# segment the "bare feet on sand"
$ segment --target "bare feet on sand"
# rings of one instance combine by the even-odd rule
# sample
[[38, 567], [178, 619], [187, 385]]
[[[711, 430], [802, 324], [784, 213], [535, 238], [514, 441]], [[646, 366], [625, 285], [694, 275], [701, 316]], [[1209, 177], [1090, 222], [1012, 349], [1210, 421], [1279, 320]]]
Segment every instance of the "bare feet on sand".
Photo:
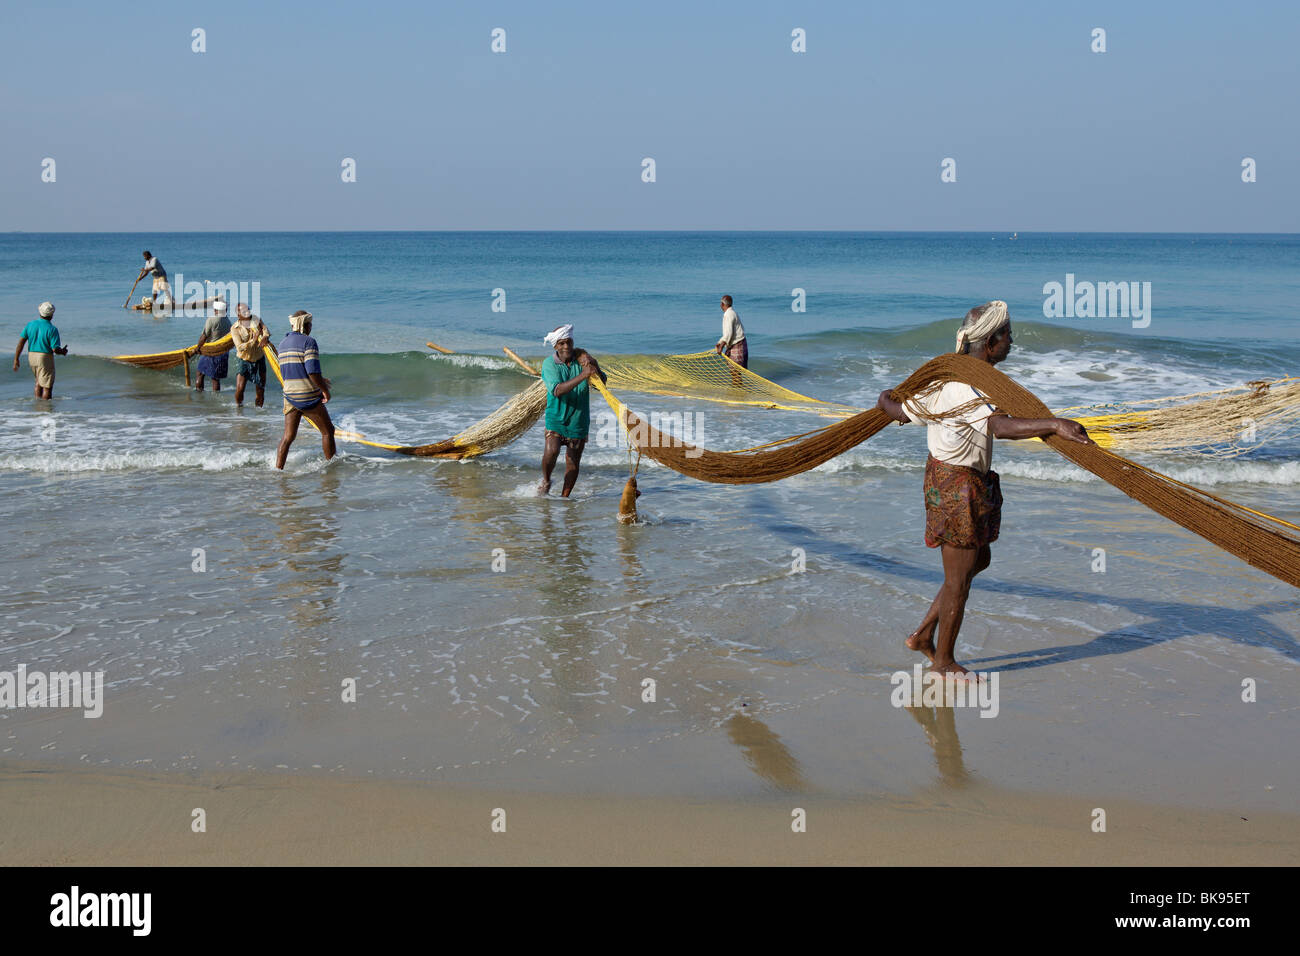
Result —
[[943, 664], [934, 664], [932, 668], [933, 672], [941, 673], [947, 678], [960, 682], [981, 683], [982, 680], [977, 673], [969, 671], [954, 661]]
[[934, 627], [920, 629], [905, 639], [905, 646], [912, 650], [923, 654], [933, 663], [935, 655], [935, 648], [933, 640]]

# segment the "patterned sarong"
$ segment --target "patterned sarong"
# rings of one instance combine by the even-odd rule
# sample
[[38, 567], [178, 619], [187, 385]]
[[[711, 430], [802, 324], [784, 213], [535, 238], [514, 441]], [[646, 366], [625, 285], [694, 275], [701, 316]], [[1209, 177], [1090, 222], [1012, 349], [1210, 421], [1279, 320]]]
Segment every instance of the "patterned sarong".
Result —
[[728, 357], [734, 362], [742, 367], [747, 369], [748, 361], [748, 356], [747, 339], [742, 339], [726, 350]]
[[947, 464], [930, 456], [927, 462], [924, 481], [924, 495], [926, 511], [925, 545], [933, 548], [944, 544], [965, 548], [979, 548], [997, 539], [999, 534], [1002, 499], [998, 474], [991, 470], [985, 474], [968, 467]]
[[254, 361], [250, 361], [236, 357], [234, 372], [236, 376], [244, 376], [246, 382], [251, 382], [259, 389], [265, 386], [267, 370], [265, 356]]

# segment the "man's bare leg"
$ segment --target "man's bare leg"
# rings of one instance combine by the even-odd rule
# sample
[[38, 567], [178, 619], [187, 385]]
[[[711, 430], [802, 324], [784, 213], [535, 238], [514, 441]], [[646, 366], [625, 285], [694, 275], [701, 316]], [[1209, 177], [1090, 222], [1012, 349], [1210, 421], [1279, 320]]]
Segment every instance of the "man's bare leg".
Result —
[[301, 411], [292, 407], [285, 415], [285, 430], [277, 450], [276, 468], [282, 470], [286, 461], [290, 447], [296, 436], [302, 415]]
[[937, 644], [932, 662], [934, 670], [941, 673], [958, 675], [967, 673], [966, 669], [957, 663], [953, 656], [956, 640], [963, 618], [971, 582], [984, 549], [960, 548], [945, 544], [941, 546], [945, 579], [938, 596]]
[[544, 450], [542, 460], [542, 479], [538, 487], [538, 494], [543, 496], [549, 494], [552, 472], [558, 458], [560, 445], [558, 437], [548, 433], [545, 437]]
[[264, 386], [256, 386], [255, 391], [255, 407], [259, 408], [263, 407], [265, 395]]
[[204, 387], [205, 376], [200, 372], [197, 376], [195, 387], [195, 390], [202, 392]]
[[316, 425], [321, 435], [324, 458], [329, 461], [336, 454], [335, 431], [332, 421], [324, 404], [320, 403], [312, 408], [301, 413]]
[[[933, 663], [935, 658], [934, 634], [939, 620], [939, 614], [941, 590], [932, 603], [920, 625], [905, 641], [905, 646], [912, 650], [922, 653]], [[975, 563], [970, 573], [970, 580], [991, 564], [991, 548], [985, 544], [978, 551]]]
[[576, 448], [572, 445], [566, 447], [566, 466], [562, 492], [562, 497], [568, 498], [579, 476], [579, 465], [586, 442], [583, 440], [578, 442]]
[[245, 376], [240, 374], [236, 376], [235, 391], [235, 403], [237, 407], [242, 407], [246, 382]]

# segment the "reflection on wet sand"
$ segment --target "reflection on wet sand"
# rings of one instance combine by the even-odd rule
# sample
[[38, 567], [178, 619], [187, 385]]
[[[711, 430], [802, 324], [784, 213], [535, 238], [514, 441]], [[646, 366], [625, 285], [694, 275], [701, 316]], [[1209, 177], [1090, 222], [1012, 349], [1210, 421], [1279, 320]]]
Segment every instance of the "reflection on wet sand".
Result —
[[619, 523], [615, 531], [617, 538], [622, 573], [627, 587], [628, 594], [634, 598], [640, 598], [648, 595], [643, 583], [644, 573], [639, 557], [638, 548], [642, 532], [646, 529], [633, 525]]
[[757, 775], [784, 790], [804, 790], [806, 786], [799, 763], [778, 735], [754, 716], [737, 713], [723, 724], [732, 743], [740, 749], [747, 764]]
[[338, 491], [340, 479], [336, 470], [328, 467], [320, 472], [314, 488], [304, 489], [302, 481], [286, 482], [276, 508], [270, 509], [277, 532], [276, 548], [283, 556], [283, 563], [289, 574], [280, 577], [276, 585], [277, 603], [300, 634], [318, 640], [329, 640], [328, 630], [337, 620], [335, 607], [345, 554], [334, 549], [338, 535], [337, 511], [341, 508]]
[[592, 657], [599, 636], [592, 631], [588, 616], [576, 613], [589, 606], [596, 586], [588, 568], [597, 559], [584, 537], [564, 522], [572, 503], [556, 500], [543, 503], [540, 534], [550, 549], [549, 557], [536, 579], [539, 617], [545, 619], [538, 622], [539, 636], [552, 656], [551, 673], [554, 683], [554, 697], [548, 702], [554, 711], [572, 720], [596, 714], [592, 699], [600, 694], [599, 672]]
[[955, 707], [903, 707], [922, 727], [933, 750], [942, 781], [949, 786], [959, 787], [970, 783], [970, 773], [964, 766], [961, 744], [958, 738], [955, 721]]

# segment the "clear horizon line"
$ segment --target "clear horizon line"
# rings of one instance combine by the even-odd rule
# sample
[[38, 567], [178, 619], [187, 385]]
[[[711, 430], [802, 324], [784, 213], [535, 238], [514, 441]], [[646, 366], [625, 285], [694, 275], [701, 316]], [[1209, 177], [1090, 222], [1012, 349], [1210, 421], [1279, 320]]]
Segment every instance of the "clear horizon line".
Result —
[[[426, 234], [551, 233], [681, 233], [704, 234], [769, 233], [890, 234], [998, 235], [1020, 233], [1017, 229], [833, 229], [803, 228], [779, 229], [677, 229], [665, 228], [643, 229], [588, 228], [578, 229], [520, 229], [498, 228], [468, 229], [377, 229], [325, 229], [151, 230], [10, 230], [0, 231], [0, 235], [179, 235], [228, 234], [310, 234], [403, 233]], [[1179, 235], [1242, 236], [1300, 236], [1300, 232], [1269, 230], [1250, 232], [1227, 232], [1184, 230], [1167, 231], [1095, 230], [1026, 230], [1026, 235], [1120, 235], [1143, 236]]]

